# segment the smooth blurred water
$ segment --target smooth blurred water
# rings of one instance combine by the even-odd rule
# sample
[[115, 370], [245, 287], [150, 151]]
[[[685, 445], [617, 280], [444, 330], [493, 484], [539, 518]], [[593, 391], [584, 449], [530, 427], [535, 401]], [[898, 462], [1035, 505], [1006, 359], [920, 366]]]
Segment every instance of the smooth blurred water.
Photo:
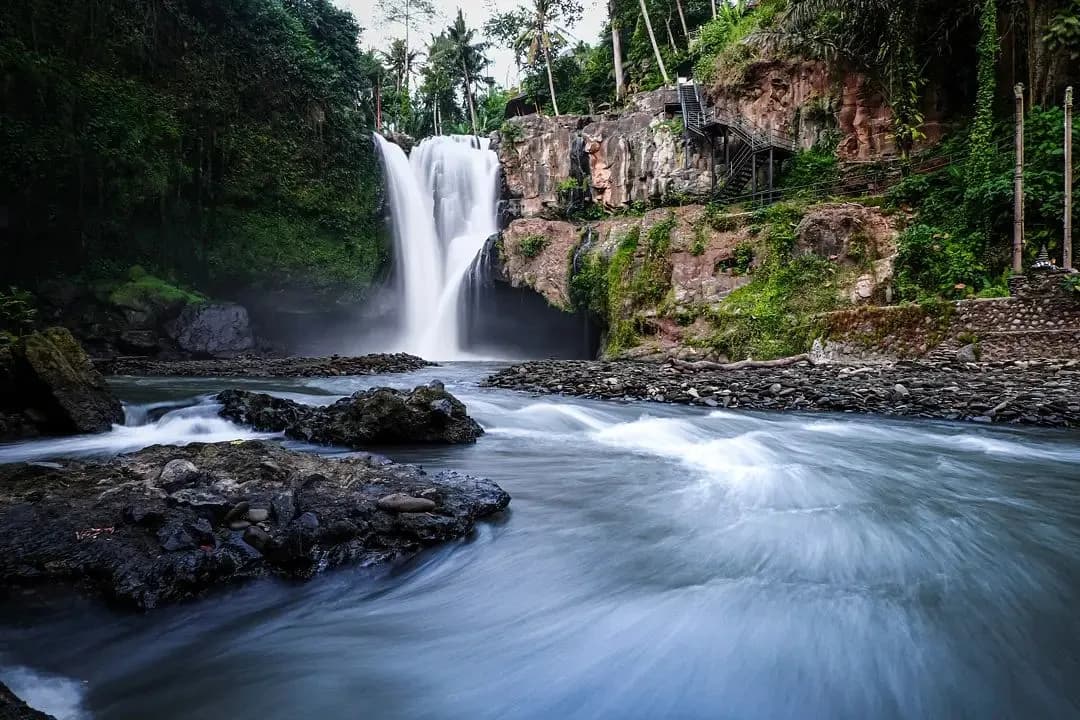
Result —
[[100, 436], [0, 446], [0, 462], [68, 455], [105, 455], [155, 442], [183, 442], [255, 436], [214, 416], [211, 393], [239, 384], [323, 403], [374, 383], [408, 387], [438, 376], [489, 431], [475, 446], [380, 449], [396, 459], [492, 477], [512, 494], [511, 512], [464, 542], [434, 550], [389, 569], [334, 571], [302, 586], [265, 580], [143, 616], [115, 614], [93, 601], [33, 594], [0, 607], [0, 678], [62, 718], [185, 720], [241, 716], [273, 719], [825, 718], [1080, 718], [1080, 435], [1065, 432], [821, 415], [748, 414], [636, 403], [603, 403], [478, 388], [490, 366], [460, 364], [402, 376], [261, 381], [120, 378], [115, 382], [134, 422], [153, 422]]

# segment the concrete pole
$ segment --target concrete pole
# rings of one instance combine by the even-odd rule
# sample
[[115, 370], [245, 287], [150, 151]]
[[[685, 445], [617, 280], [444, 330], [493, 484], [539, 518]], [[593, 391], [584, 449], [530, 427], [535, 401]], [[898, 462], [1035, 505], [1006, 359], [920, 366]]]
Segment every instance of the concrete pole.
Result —
[[1072, 183], [1073, 179], [1072, 160], [1072, 125], [1073, 89], [1070, 85], [1066, 90], [1065, 99], [1065, 173], [1064, 224], [1063, 259], [1063, 268], [1070, 271], [1073, 267], [1072, 246]]
[[1016, 163], [1014, 175], [1014, 222], [1012, 272], [1017, 275], [1022, 274], [1023, 270], [1024, 206], [1023, 172], [1024, 160], [1024, 84], [1017, 84], [1014, 89], [1016, 112]]

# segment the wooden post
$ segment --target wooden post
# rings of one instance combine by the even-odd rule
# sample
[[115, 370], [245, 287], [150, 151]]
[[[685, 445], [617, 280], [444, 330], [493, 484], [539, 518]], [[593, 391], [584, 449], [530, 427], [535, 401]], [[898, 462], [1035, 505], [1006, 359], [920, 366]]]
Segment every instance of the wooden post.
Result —
[[1070, 85], [1066, 90], [1065, 99], [1065, 172], [1064, 223], [1063, 258], [1063, 269], [1072, 270], [1072, 183], [1073, 179], [1072, 158], [1072, 125], [1073, 89]]
[[1014, 223], [1012, 269], [1013, 273], [1017, 275], [1023, 273], [1024, 203], [1023, 175], [1024, 155], [1024, 87], [1022, 83], [1016, 85], [1014, 89], [1016, 112], [1016, 164], [1014, 174]]

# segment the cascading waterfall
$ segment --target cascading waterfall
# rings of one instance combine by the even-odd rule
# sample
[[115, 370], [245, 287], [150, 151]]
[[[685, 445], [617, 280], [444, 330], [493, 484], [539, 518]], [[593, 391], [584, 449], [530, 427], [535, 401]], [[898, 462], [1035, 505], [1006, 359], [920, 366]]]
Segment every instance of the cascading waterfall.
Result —
[[392, 348], [437, 360], [459, 359], [468, 356], [462, 343], [462, 293], [477, 256], [483, 251], [486, 240], [497, 231], [498, 159], [486, 139], [469, 136], [445, 136], [426, 139], [415, 147], [409, 159], [399, 146], [376, 134], [387, 182], [395, 246], [395, 275], [402, 308], [400, 327]]

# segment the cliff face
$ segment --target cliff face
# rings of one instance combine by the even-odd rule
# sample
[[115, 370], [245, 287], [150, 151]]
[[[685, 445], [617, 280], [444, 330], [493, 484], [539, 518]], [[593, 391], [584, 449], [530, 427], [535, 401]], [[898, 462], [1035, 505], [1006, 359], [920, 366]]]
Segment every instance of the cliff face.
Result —
[[627, 209], [636, 203], [656, 202], [673, 195], [705, 197], [712, 188], [708, 160], [696, 146], [686, 146], [682, 139], [681, 121], [667, 117], [664, 111], [666, 101], [673, 98], [671, 91], [659, 90], [635, 97], [624, 114], [612, 116], [562, 116], [557, 118], [534, 115], [509, 120], [506, 127], [493, 138], [502, 165], [506, 200], [512, 205], [511, 214], [522, 217], [540, 216], [559, 204], [561, 188], [564, 192], [569, 180], [587, 187], [593, 200], [609, 210]]
[[[601, 318], [611, 333], [620, 327], [632, 328], [631, 334], [619, 342], [607, 342], [608, 353], [634, 357], [679, 355], [685, 357], [708, 353], [707, 338], [717, 330], [712, 315], [732, 292], [751, 283], [755, 269], [769, 258], [768, 229], [751, 213], [718, 214], [702, 205], [653, 209], [640, 216], [617, 217], [579, 225], [568, 221], [531, 218], [514, 220], [501, 235], [497, 267], [501, 279], [515, 287], [532, 288], [557, 308], [584, 310], [582, 291], [599, 293]], [[879, 209], [852, 204], [832, 203], [809, 208], [794, 228], [794, 257], [811, 255], [832, 265], [828, 282], [838, 308], [888, 300], [898, 235], [895, 221]], [[589, 287], [574, 289], [583, 277], [593, 285]]]
[[[840, 137], [837, 153], [841, 161], [870, 161], [897, 156], [898, 149], [892, 136], [893, 114], [884, 97], [874, 89], [866, 77], [856, 73], [836, 73], [821, 61], [789, 60], [760, 60], [748, 66], [739, 83], [718, 82], [708, 89], [709, 100], [716, 106], [745, 118], [757, 127], [794, 132], [801, 148], [808, 149], [821, 140], [827, 131], [836, 131]], [[926, 108], [927, 121], [922, 129], [926, 137], [919, 143], [924, 146], [937, 143], [941, 139], [942, 127], [932, 108]]]

